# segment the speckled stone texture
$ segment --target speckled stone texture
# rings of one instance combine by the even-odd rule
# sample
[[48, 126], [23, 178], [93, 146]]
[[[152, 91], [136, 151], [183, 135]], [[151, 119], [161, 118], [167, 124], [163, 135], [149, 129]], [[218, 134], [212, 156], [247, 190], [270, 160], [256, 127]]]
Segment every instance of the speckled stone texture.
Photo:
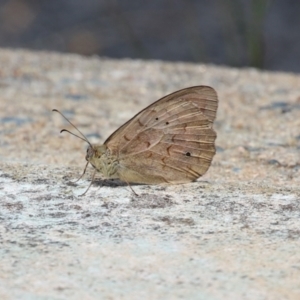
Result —
[[[113, 60], [95, 57], [87, 58], [74, 55], [8, 50], [1, 49], [0, 54], [1, 67], [0, 74], [0, 242], [0, 299], [238, 299], [300, 299], [300, 75], [262, 72], [252, 69], [236, 69], [199, 64], [171, 63], [157, 61]], [[214, 128], [217, 132], [217, 153], [208, 172], [196, 182], [184, 185], [164, 186], [132, 185], [139, 196], [135, 196], [127, 185], [118, 181], [104, 181], [99, 178], [84, 197], [78, 197], [88, 186], [93, 172], [89, 169], [83, 180], [73, 183], [82, 173], [85, 163], [86, 143], [72, 136], [58, 133], [63, 128], [72, 129], [59, 115], [51, 112], [53, 108], [61, 110], [93, 142], [103, 142], [109, 134], [147, 105], [170, 92], [193, 85], [211, 85], [219, 94], [219, 109]]]

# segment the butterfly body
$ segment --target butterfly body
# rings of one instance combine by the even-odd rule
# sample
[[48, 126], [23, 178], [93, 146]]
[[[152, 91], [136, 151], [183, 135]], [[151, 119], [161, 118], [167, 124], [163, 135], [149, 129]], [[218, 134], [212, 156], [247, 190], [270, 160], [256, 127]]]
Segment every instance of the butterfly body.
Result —
[[181, 90], [166, 96], [155, 102], [143, 110], [118, 129], [107, 139], [103, 145], [90, 145], [87, 151], [86, 160], [99, 172], [107, 178], [117, 178], [126, 182], [149, 184], [170, 183], [184, 183], [196, 180], [206, 172], [215, 153], [215, 144], [216, 134], [212, 127], [218, 104], [217, 93], [209, 86], [196, 86]]
[[106, 145], [99, 145], [95, 144], [90, 146], [87, 149], [86, 159], [96, 170], [104, 175], [104, 177], [112, 179], [115, 178], [119, 178], [118, 173], [117, 174], [119, 164], [117, 158], [113, 155], [111, 155], [111, 153], [110, 149], [108, 149]]

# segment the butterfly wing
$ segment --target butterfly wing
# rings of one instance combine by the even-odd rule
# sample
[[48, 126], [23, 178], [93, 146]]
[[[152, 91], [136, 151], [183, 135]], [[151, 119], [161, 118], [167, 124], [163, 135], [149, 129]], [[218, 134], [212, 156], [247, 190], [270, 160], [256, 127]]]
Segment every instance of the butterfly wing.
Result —
[[211, 127], [215, 118], [218, 104], [217, 93], [209, 86], [196, 86], [177, 91], [162, 98], [147, 107], [131, 119], [110, 136], [105, 143], [114, 155], [118, 157], [119, 163], [119, 179], [129, 182], [145, 183], [149, 184], [165, 182], [174, 183], [181, 183], [195, 180], [206, 172], [215, 153], [214, 141], [217, 135]]

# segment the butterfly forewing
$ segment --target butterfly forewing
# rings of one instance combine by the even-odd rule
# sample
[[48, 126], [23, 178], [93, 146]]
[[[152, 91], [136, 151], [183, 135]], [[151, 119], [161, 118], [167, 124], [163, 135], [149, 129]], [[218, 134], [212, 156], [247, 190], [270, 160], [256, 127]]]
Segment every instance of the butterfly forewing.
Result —
[[[183, 103], [186, 101], [194, 103], [199, 109], [207, 118], [210, 124], [212, 124], [216, 116], [216, 114], [218, 103], [217, 95], [214, 89], [210, 87], [206, 86], [194, 86], [196, 87], [191, 87], [177, 91], [162, 98], [153, 103], [141, 111], [136, 115], [125, 123], [112, 134], [108, 137], [104, 144], [110, 143], [114, 146], [117, 142], [120, 146], [121, 145], [127, 142], [124, 132], [129, 135], [133, 135], [140, 131], [144, 129], [144, 125], [150, 123], [148, 122], [156, 120], [157, 114], [158, 112], [162, 113], [167, 108], [169, 101], [172, 104], [171, 109], [176, 107], [176, 103]], [[184, 102], [181, 98], [184, 98]], [[118, 139], [122, 136], [122, 139]]]
[[216, 93], [212, 88], [204, 86], [199, 86], [181, 90], [164, 97], [143, 110], [110, 136], [105, 143], [112, 153], [118, 157], [120, 168], [119, 174], [121, 180], [145, 183], [153, 183], [166, 182], [173, 183], [188, 182], [196, 179], [205, 173], [209, 167], [212, 159], [215, 153], [215, 148], [214, 143], [216, 135], [212, 128], [212, 124], [215, 118], [218, 102]]

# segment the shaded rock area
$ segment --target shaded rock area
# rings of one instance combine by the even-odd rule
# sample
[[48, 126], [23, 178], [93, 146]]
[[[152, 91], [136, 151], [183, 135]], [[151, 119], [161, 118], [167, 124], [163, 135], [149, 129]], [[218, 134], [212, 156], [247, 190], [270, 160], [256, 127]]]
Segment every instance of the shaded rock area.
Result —
[[[300, 75], [262, 72], [252, 69], [235, 69], [208, 65], [134, 60], [112, 60], [98, 57], [86, 58], [75, 55], [61, 55], [53, 53], [1, 49], [0, 54], [1, 65], [0, 76], [0, 220], [0, 262], [1, 266], [0, 299], [300, 299]], [[58, 114], [52, 113], [53, 108], [61, 110], [93, 142], [104, 142], [110, 133], [147, 105], [170, 92], [193, 85], [211, 85], [219, 94], [219, 108], [214, 128], [217, 132], [217, 153], [208, 172], [196, 182], [182, 185], [164, 186], [132, 185], [138, 196], [134, 195], [126, 184], [117, 181], [97, 179], [85, 196], [80, 197], [90, 183], [93, 170], [89, 169], [83, 179], [74, 183], [82, 173], [85, 163], [86, 143], [68, 134], [59, 134], [60, 129], [67, 128], [74, 131]]]

